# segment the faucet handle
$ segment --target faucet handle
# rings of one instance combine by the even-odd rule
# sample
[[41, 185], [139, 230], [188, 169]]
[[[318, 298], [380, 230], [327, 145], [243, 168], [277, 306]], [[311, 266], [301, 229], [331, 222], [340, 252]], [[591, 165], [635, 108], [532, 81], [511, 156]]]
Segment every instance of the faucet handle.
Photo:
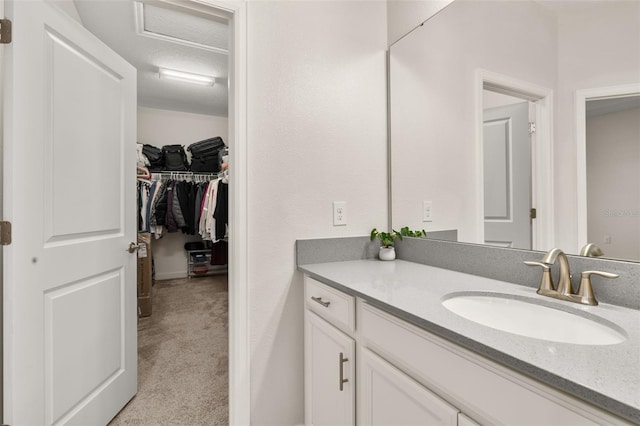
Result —
[[542, 268], [543, 272], [539, 287], [537, 291], [538, 294], [542, 294], [546, 292], [554, 292], [554, 286], [550, 270], [550, 264], [542, 262], [534, 261], [524, 261], [525, 264], [529, 266], [538, 266]]
[[617, 274], [606, 272], [600, 271], [590, 270], [582, 272], [580, 284], [578, 291], [576, 294], [577, 297], [581, 299], [581, 303], [588, 304], [593, 306], [598, 305], [595, 295], [593, 291], [591, 280], [591, 275], [596, 275], [611, 279], [617, 278], [620, 276]]

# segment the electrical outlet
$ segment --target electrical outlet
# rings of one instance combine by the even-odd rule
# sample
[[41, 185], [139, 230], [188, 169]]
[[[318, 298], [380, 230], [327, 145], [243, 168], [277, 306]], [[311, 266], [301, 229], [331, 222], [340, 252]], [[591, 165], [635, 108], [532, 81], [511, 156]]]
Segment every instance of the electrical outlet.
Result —
[[333, 226], [342, 226], [347, 224], [347, 219], [346, 202], [342, 201], [333, 202]]
[[423, 201], [423, 222], [432, 222], [433, 220], [433, 216], [432, 201]]

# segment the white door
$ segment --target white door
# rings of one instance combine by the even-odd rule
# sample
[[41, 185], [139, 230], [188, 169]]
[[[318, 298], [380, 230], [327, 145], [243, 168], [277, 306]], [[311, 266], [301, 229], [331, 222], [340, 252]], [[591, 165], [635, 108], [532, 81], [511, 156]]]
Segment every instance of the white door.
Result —
[[483, 150], [484, 168], [484, 189], [485, 243], [498, 246], [525, 249], [531, 249], [531, 221], [530, 217], [531, 199], [531, 159], [530, 136], [528, 127], [529, 105], [526, 101], [518, 104], [487, 109], [484, 112]]
[[355, 424], [355, 396], [354, 369], [355, 359], [355, 341], [310, 311], [305, 310], [305, 424], [319, 426], [337, 425], [346, 426]]
[[136, 73], [134, 69], [77, 23], [46, 2], [16, 0], [5, 3], [6, 16], [13, 21], [13, 42], [5, 47], [4, 140], [4, 218], [13, 223], [13, 243], [4, 249], [4, 422], [11, 425], [106, 424], [135, 393], [137, 385], [136, 286], [136, 255], [126, 251], [129, 243], [136, 240], [135, 201]]
[[358, 383], [358, 412], [359, 424], [380, 426], [389, 425], [443, 425], [454, 426], [458, 425], [458, 410], [395, 367], [368, 349], [363, 348], [358, 359], [359, 366]]

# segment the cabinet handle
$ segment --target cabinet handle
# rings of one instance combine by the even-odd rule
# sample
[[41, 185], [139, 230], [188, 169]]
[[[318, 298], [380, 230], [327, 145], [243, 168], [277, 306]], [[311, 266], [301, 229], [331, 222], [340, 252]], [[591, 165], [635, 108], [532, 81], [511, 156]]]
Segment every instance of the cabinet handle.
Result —
[[341, 391], [345, 390], [343, 385], [348, 382], [348, 379], [344, 378], [344, 363], [348, 361], [348, 358], [345, 358], [343, 353], [341, 352], [340, 351], [339, 362], [339, 373], [340, 371], [339, 378], [339, 390]]
[[312, 295], [311, 299], [316, 302], [320, 304], [325, 307], [327, 307], [330, 305], [330, 301], [322, 301], [322, 298], [320, 297], [313, 297]]

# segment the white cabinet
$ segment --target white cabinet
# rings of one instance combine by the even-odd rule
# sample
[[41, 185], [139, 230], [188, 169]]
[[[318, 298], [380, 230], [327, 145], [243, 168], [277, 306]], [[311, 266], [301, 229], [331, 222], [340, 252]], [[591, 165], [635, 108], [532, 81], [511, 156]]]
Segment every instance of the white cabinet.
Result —
[[307, 425], [444, 425], [477, 426], [483, 424], [508, 424], [529, 425], [558, 424], [567, 425], [616, 424], [629, 425], [625, 421], [589, 404], [487, 359], [351, 296], [305, 276], [305, 421]]
[[359, 345], [365, 345], [411, 377], [442, 397], [481, 424], [549, 425], [553, 424], [574, 425], [628, 424], [628, 423], [580, 400], [563, 393], [489, 360], [359, 300], [357, 311]]
[[307, 310], [305, 316], [305, 424], [319, 426], [326, 425], [353, 425], [355, 421], [354, 365], [355, 361], [355, 341], [351, 338], [313, 313]]
[[342, 330], [350, 334], [354, 332], [355, 328], [355, 298], [319, 282], [311, 278], [307, 277], [305, 280], [305, 293], [306, 307]]
[[358, 359], [358, 424], [375, 426], [392, 425], [410, 426], [415, 425], [439, 425], [456, 426], [458, 422], [458, 415], [459, 411], [410, 377], [368, 349], [363, 348]]
[[[357, 345], [356, 314], [356, 298], [346, 294], [309, 277], [305, 277], [305, 423], [310, 426], [333, 425], [404, 425], [457, 425], [458, 410], [422, 385], [365, 347]], [[356, 390], [359, 398], [356, 404]], [[358, 371], [356, 382], [356, 367]], [[358, 356], [356, 365], [356, 351]]]

